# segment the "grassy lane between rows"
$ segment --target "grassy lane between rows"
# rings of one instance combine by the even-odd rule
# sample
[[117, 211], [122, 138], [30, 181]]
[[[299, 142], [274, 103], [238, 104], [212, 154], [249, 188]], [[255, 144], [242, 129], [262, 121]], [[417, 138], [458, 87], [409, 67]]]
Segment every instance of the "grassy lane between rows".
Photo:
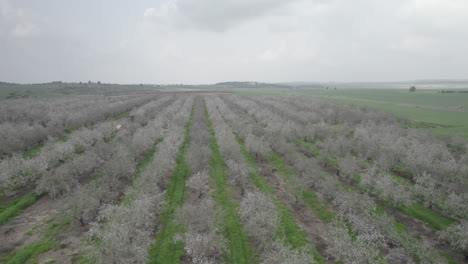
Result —
[[[48, 193], [44, 193], [40, 194], [35, 191], [30, 191], [30, 192], [2, 207], [0, 207], [0, 226], [4, 225], [13, 220], [17, 216], [23, 212], [23, 210], [31, 206], [37, 202], [37, 201]], [[84, 154], [85, 150], [79, 147], [75, 149], [75, 154], [79, 155]]]
[[212, 136], [210, 146], [212, 150], [212, 156], [210, 160], [211, 169], [210, 176], [213, 184], [215, 188], [214, 199], [223, 212], [224, 227], [222, 228], [224, 237], [228, 238], [229, 254], [226, 258], [228, 263], [255, 263], [257, 262], [254, 257], [254, 251], [248, 241], [248, 237], [242, 227], [238, 214], [238, 210], [239, 204], [232, 199], [232, 190], [228, 184], [226, 168], [215, 135], [211, 120], [209, 118], [207, 109], [205, 107], [205, 113], [207, 116], [209, 132]]
[[[298, 140], [294, 141], [295, 144], [308, 150], [306, 157], [311, 158], [310, 156], [316, 157], [320, 162], [325, 164], [323, 166], [321, 163], [322, 168], [317, 168], [324, 172], [328, 172], [325, 170], [331, 168], [337, 169], [338, 168], [336, 160], [332, 157], [328, 157], [325, 155], [321, 154], [319, 150], [315, 146], [316, 140], [312, 138], [310, 139], [302, 140]], [[317, 206], [318, 199], [317, 195], [313, 195], [305, 198], [311, 200], [307, 204], [324, 209], [319, 203]], [[408, 229], [404, 224], [395, 221], [394, 225], [396, 230], [403, 233]], [[274, 162], [278, 162], [277, 170], [284, 170], [285, 166], [279, 162], [281, 160], [273, 156], [270, 161]], [[356, 186], [349, 186], [343, 183], [339, 185], [345, 190], [348, 191], [356, 191], [358, 190], [352, 187]], [[439, 253], [446, 258], [449, 263], [454, 263], [452, 259], [446, 254], [439, 252]], [[346, 225], [350, 234], [353, 239], [353, 233], [350, 225], [345, 222]], [[323, 218], [333, 219], [333, 211], [332, 214], [328, 214]], [[420, 262], [417, 259], [420, 257], [416, 256], [415, 257], [416, 262]], [[290, 178], [287, 172], [286, 174], [286, 178]], [[303, 195], [303, 201], [305, 195]], [[419, 241], [415, 241], [416, 244]]]
[[186, 163], [184, 157], [190, 144], [190, 133], [194, 112], [194, 108], [192, 108], [190, 119], [185, 128], [186, 130], [183, 144], [178, 153], [176, 159], [176, 166], [172, 175], [167, 190], [166, 198], [167, 208], [162, 212], [158, 223], [161, 227], [161, 229], [156, 236], [156, 241], [150, 249], [149, 255], [149, 263], [181, 263], [181, 258], [185, 253], [183, 241], [174, 241], [174, 235], [184, 232], [184, 227], [177, 224], [174, 220], [174, 213], [176, 209], [184, 204], [185, 199], [186, 181], [190, 175], [190, 168]]
[[[32, 158], [41, 152], [45, 145], [44, 144], [29, 150], [27, 150], [21, 154], [22, 157], [26, 159]], [[80, 127], [76, 127], [66, 126], [63, 131], [66, 133], [66, 136], [62, 138], [55, 140], [56, 143], [61, 142], [65, 142], [68, 140], [68, 136], [76, 130], [78, 130]], [[102, 122], [108, 122], [109, 120], [114, 121], [127, 117], [130, 115], [131, 111], [126, 112], [114, 117], [110, 117]], [[83, 126], [81, 127], [86, 127], [87, 126]], [[48, 143], [46, 142], [45, 142], [43, 143]]]
[[115, 121], [121, 119], [125, 117], [128, 117], [130, 115], [131, 111], [126, 111], [128, 112], [125, 112], [117, 116], [111, 118], [109, 119]]
[[[38, 256], [43, 253], [57, 248], [58, 242], [54, 240], [55, 236], [67, 228], [71, 223], [72, 218], [68, 216], [57, 222], [49, 221], [46, 226], [45, 231], [43, 231], [43, 237], [41, 241], [31, 243], [20, 249], [10, 253], [5, 257], [0, 259], [0, 263], [15, 264], [25, 263], [27, 261], [34, 263], [33, 260]], [[13, 201], [11, 206], [0, 211], [0, 217], [7, 214], [8, 211], [21, 213], [21, 209], [15, 209], [15, 205], [18, 208], [25, 208], [32, 204], [46, 194], [38, 195], [32, 192], [15, 201]], [[143, 169], [151, 160], [157, 150], [157, 145], [162, 141], [162, 137], [156, 141], [154, 146], [150, 149], [141, 162], [137, 164], [137, 169], [134, 178], [138, 177]], [[91, 263], [93, 261], [83, 260], [83, 263]], [[131, 199], [123, 201], [130, 202]], [[14, 216], [9, 217], [14, 218]], [[12, 213], [8, 214], [12, 215]]]
[[[399, 205], [394, 208], [398, 209], [401, 212], [415, 219], [421, 220], [428, 225], [428, 227], [435, 231], [445, 230], [447, 228], [451, 225], [457, 222], [456, 220], [439, 214], [417, 203], [412, 204], [407, 206], [403, 206]], [[313, 152], [313, 156], [320, 157], [320, 151], [312, 144], [308, 142], [300, 141], [296, 141], [295, 144], [306, 148]], [[394, 174], [390, 174], [396, 181], [401, 182], [405, 182], [401, 184], [411, 184], [406, 179]], [[331, 161], [328, 159], [323, 158], [321, 159], [332, 167], [336, 167], [336, 161]], [[359, 183], [359, 177], [356, 178], [356, 183]], [[388, 207], [393, 207], [388, 203], [386, 203]]]
[[[442, 216], [423, 206], [416, 203], [406, 206], [399, 205], [395, 206], [386, 201], [382, 201], [383, 205], [388, 208], [394, 208], [407, 215], [415, 219], [421, 220], [425, 223], [434, 231], [444, 230], [452, 224], [456, 222], [456, 220]], [[315, 146], [308, 142], [300, 141], [302, 142], [295, 142], [296, 145], [305, 147], [314, 152], [314, 156], [316, 157], [320, 155], [320, 151]], [[395, 219], [393, 227], [399, 233], [406, 233], [409, 227]], [[353, 186], [342, 183], [345, 190], [350, 191], [356, 191], [363, 189], [359, 186]], [[443, 252], [438, 253], [445, 258], [449, 264], [453, 264], [457, 263], [447, 254]], [[376, 213], [381, 214], [385, 213], [385, 208], [379, 205]], [[404, 179], [404, 184], [411, 184], [403, 178], [396, 175], [391, 175], [401, 180], [395, 179], [398, 181], [403, 181], [400, 179]], [[303, 199], [307, 201], [309, 198], [309, 194], [303, 195]], [[419, 263], [419, 256], [413, 255], [415, 261]], [[325, 162], [332, 166], [329, 159], [325, 160], [321, 159]], [[357, 184], [359, 183], [359, 176], [354, 182]], [[330, 216], [333, 220], [333, 214], [327, 215]]]
[[[163, 141], [163, 138], [158, 138], [154, 145], [153, 146], [148, 152], [144, 158], [141, 162], [137, 164], [136, 169], [135, 175], [132, 179], [131, 186], [133, 189], [135, 181], [138, 179], [141, 174], [143, 170], [152, 160], [154, 156], [158, 149], [157, 150], [157, 145]], [[134, 198], [133, 195], [126, 195], [122, 201], [122, 204], [127, 205], [131, 204], [132, 203]]]
[[[136, 169], [134, 177], [132, 178], [131, 185], [130, 183], [131, 188], [134, 188], [134, 184], [136, 180], [137, 179], [138, 179], [145, 167], [151, 162], [154, 157], [154, 156], [158, 150], [157, 146], [160, 143], [165, 139], [163, 138], [158, 138], [152, 148], [149, 149], [143, 160], [136, 165]], [[91, 258], [86, 256], [85, 256], [82, 251], [80, 254], [75, 256], [72, 260], [76, 261], [76, 263], [83, 264], [92, 264], [96, 262]], [[134, 198], [133, 194], [127, 194], [129, 195], [125, 195], [121, 202], [124, 206], [129, 206], [133, 202], [135, 197]]]
[[22, 213], [24, 209], [32, 205], [38, 200], [46, 194], [37, 194], [37, 193], [33, 191], [11, 202], [4, 207], [0, 208], [0, 226], [4, 225], [12, 220], [18, 215]]
[[72, 221], [72, 218], [68, 216], [63, 217], [58, 221], [54, 221], [54, 218], [48, 221], [41, 235], [42, 239], [39, 241], [31, 243], [20, 249], [14, 251], [3, 257], [0, 257], [0, 263], [10, 264], [37, 263], [36, 257], [43, 253], [58, 247], [59, 243], [53, 239], [54, 237], [69, 227]]
[[[295, 193], [296, 196], [301, 198], [305, 205], [311, 208], [315, 216], [322, 221], [327, 223], [331, 222], [336, 215], [331, 211], [328, 208], [325, 204], [319, 200], [317, 194], [312, 191], [308, 190], [303, 190], [299, 193]], [[294, 169], [288, 166], [282, 157], [278, 154], [274, 152], [270, 152], [266, 157], [267, 161], [271, 163], [275, 168], [286, 180], [290, 180], [292, 175], [296, 173]]]
[[[45, 193], [39, 194], [34, 191], [28, 193], [4, 206], [0, 206], [0, 226], [4, 225], [12, 220], [17, 216], [23, 212], [23, 210], [37, 202], [41, 198], [47, 194]], [[36, 148], [23, 153], [23, 158], [30, 158], [37, 154], [42, 150], [43, 146], [40, 146]], [[75, 150], [75, 154], [79, 155], [84, 153], [86, 150], [78, 146]], [[116, 136], [116, 132], [114, 132], [110, 139], [104, 139], [105, 142], [109, 142], [111, 140]], [[57, 140], [57, 142], [62, 141], [67, 141], [67, 137], [63, 139]], [[123, 117], [116, 118], [116, 120]], [[131, 112], [127, 112], [127, 116], [128, 114]], [[150, 151], [156, 151], [153, 149]], [[0, 194], [0, 199], [2, 196]], [[156, 142], [159, 143], [160, 141]]]
[[[328, 209], [327, 205], [326, 205], [318, 199], [318, 197], [313, 191], [309, 190], [302, 190], [295, 193], [304, 204], [311, 209], [315, 217], [326, 223], [330, 223], [336, 217], [337, 217], [336, 213]], [[284, 160], [278, 153], [274, 152], [270, 152], [266, 157], [268, 161], [272, 163], [275, 168], [283, 175], [287, 181], [291, 179], [292, 174], [296, 174], [296, 170], [288, 166]], [[357, 238], [357, 234], [353, 231], [351, 226], [347, 220], [343, 219], [344, 222], [349, 234], [354, 242]], [[387, 263], [383, 261], [383, 256], [379, 254], [375, 259], [375, 263]], [[315, 250], [314, 255], [320, 253]], [[324, 263], [323, 257], [320, 262]], [[335, 263], [343, 263], [339, 261]]]
[[[314, 258], [317, 263], [325, 263], [324, 257], [318, 252], [316, 248], [311, 245], [306, 236], [306, 232], [297, 224], [293, 215], [287, 207], [279, 200], [278, 200], [274, 194], [275, 191], [273, 187], [267, 183], [262, 175], [258, 171], [258, 164], [254, 157], [248, 152], [244, 143], [238, 136], [237, 138], [242, 154], [247, 161], [248, 165], [252, 168], [251, 177], [253, 184], [261, 191], [269, 195], [270, 198], [278, 209], [278, 213], [280, 217], [280, 227], [276, 235], [283, 240], [288, 245], [294, 249], [298, 249], [305, 248], [311, 252]], [[291, 176], [292, 170], [284, 165], [286, 164], [280, 164], [276, 161], [276, 165], [282, 165], [280, 166], [275, 166], [280, 172], [287, 173], [288, 176]]]
[[25, 151], [22, 155], [22, 158], [26, 159], [31, 158], [35, 156], [39, 153], [40, 153], [44, 146], [45, 145], [40, 145], [42, 146], [39, 146], [30, 150]]
[[403, 213], [416, 219], [420, 220], [424, 222], [434, 231], [439, 231], [447, 229], [448, 227], [457, 222], [455, 219], [448, 218], [444, 216], [440, 215], [425, 207], [416, 203], [406, 206], [396, 206], [397, 209]]

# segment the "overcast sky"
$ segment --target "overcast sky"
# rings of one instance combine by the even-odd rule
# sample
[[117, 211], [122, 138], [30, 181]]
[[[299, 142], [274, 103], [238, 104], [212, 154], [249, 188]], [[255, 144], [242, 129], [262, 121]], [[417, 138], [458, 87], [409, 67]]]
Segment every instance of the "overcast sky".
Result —
[[0, 0], [0, 81], [29, 83], [58, 80], [69, 81], [94, 81], [128, 83], [211, 83], [221, 81], [243, 80], [271, 82], [290, 81], [384, 81], [426, 79], [468, 79], [468, 0], [152, 0], [131, 1], [125, 0], [83, 0], [75, 1], [53, 0]]

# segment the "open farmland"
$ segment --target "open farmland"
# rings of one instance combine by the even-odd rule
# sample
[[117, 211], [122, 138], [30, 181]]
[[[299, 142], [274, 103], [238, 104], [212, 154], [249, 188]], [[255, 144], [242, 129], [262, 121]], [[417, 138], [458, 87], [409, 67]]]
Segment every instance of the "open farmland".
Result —
[[[209, 93], [168, 93], [149, 96], [88, 97], [32, 100], [23, 105], [14, 103], [23, 100], [5, 101], [0, 106], [16, 118], [4, 119], [2, 124], [30, 126], [41, 135], [31, 141], [20, 133], [24, 129], [11, 129], [14, 133], [2, 128], [4, 142], [19, 142], [11, 146], [2, 142], [2, 158], [0, 162], [0, 263], [177, 263], [466, 263], [468, 234], [468, 144], [459, 138], [437, 138], [425, 130], [402, 126], [399, 118], [382, 111], [307, 97], [249, 96]], [[61, 132], [68, 127], [74, 128], [67, 133]]]
[[[319, 88], [309, 89], [302, 88], [294, 89], [238, 89], [235, 93], [241, 95], [261, 95], [284, 96], [309, 96], [316, 97], [344, 104], [352, 104], [386, 111], [408, 119], [415, 122], [410, 126], [430, 128], [437, 135], [459, 135], [468, 139], [468, 93], [460, 93], [457, 91], [466, 91], [467, 89], [450, 89], [443, 87], [437, 90], [433, 89], [420, 89], [413, 93], [409, 93], [408, 89], [386, 88], [368, 88], [364, 89], [352, 88], [344, 88], [338, 87], [336, 91], [332, 85], [328, 90]], [[452, 93], [440, 93], [440, 91], [446, 91], [447, 89], [456, 92]]]

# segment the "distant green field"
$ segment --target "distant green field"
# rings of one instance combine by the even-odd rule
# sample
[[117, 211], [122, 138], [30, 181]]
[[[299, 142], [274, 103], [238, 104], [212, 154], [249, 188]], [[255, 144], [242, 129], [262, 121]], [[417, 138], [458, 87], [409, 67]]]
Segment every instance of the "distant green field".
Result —
[[60, 95], [52, 92], [52, 87], [50, 87], [43, 85], [0, 85], [0, 100], [7, 99], [7, 97], [13, 93], [15, 93], [17, 98], [22, 98], [24, 97], [31, 98], [29, 97], [38, 98], [57, 97], [65, 95]]
[[[468, 110], [468, 93], [438, 93], [438, 90], [418, 90], [413, 93], [409, 93], [407, 89], [351, 89], [325, 90], [320, 90], [315, 90], [303, 91], [298, 91], [299, 94], [308, 94], [324, 96], [340, 97], [362, 99], [368, 100], [383, 101], [392, 103], [411, 104], [431, 106], [453, 107], [462, 106]], [[291, 94], [295, 94], [297, 92], [291, 92]]]
[[129, 85], [85, 83], [81, 84], [73, 83], [48, 83], [44, 84], [18, 85], [4, 84], [0, 84], [0, 100], [8, 99], [29, 98], [40, 98], [65, 97], [79, 95], [116, 95], [138, 93], [152, 93], [157, 92], [159, 88], [155, 86]]
[[420, 105], [448, 107], [463, 106], [468, 110], [468, 93], [438, 93], [438, 90], [418, 90], [414, 93], [409, 93], [407, 89], [362, 89], [345, 88], [341, 89], [335, 90], [311, 89], [239, 89], [234, 93], [242, 95], [309, 95], [329, 97], [338, 97], [362, 99], [368, 100], [383, 101], [391, 103], [414, 104]]
[[405, 117], [415, 121], [434, 124], [436, 126], [430, 129], [437, 135], [454, 134], [461, 135], [468, 139], [468, 112], [461, 112], [442, 110], [436, 110], [413, 107], [400, 106], [389, 104], [382, 104], [342, 99], [333, 99], [339, 103], [349, 103], [387, 111], [403, 117]]
[[[367, 89], [339, 88], [335, 90], [311, 89], [238, 89], [235, 93], [241, 95], [264, 95], [315, 96], [323, 99], [332, 100], [339, 103], [348, 103], [382, 110], [387, 111], [414, 121], [433, 124], [432, 130], [435, 134], [440, 135], [454, 134], [463, 136], [468, 139], [468, 112], [463, 112], [447, 110], [420, 108], [420, 106], [428, 107], [432, 106], [439, 107], [463, 107], [463, 109], [468, 110], [468, 93], [438, 93], [437, 90], [418, 90], [414, 93], [409, 93], [407, 89]], [[402, 106], [397, 104], [411, 104], [408, 106]], [[360, 100], [372, 100], [370, 101], [358, 101]]]

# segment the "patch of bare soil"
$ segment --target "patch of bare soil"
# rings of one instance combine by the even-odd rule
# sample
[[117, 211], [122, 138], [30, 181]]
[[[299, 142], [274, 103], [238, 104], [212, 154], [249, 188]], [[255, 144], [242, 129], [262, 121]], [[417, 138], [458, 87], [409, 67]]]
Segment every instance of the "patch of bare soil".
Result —
[[45, 223], [56, 211], [58, 201], [53, 199], [48, 196], [45, 196], [38, 201], [24, 212], [9, 223], [1, 227], [0, 228], [0, 254], [4, 254], [23, 247], [25, 245], [40, 239], [40, 235], [36, 229]]

